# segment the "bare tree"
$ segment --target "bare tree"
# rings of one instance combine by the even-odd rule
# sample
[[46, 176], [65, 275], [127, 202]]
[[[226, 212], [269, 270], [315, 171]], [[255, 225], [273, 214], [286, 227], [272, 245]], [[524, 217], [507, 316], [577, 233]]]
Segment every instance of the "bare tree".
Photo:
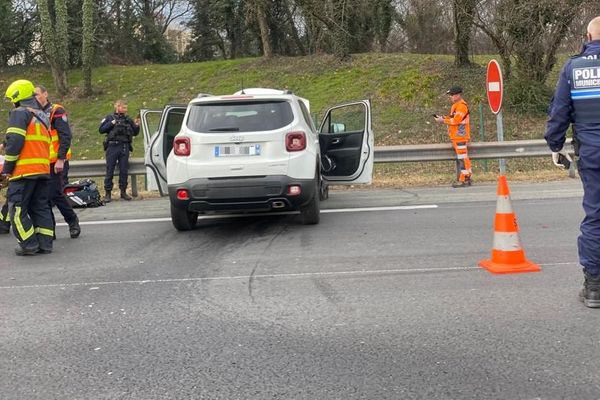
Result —
[[455, 64], [458, 66], [468, 66], [471, 64], [469, 58], [469, 44], [470, 44], [474, 15], [474, 11], [478, 0], [453, 0], [453, 11], [455, 31]]
[[513, 72], [513, 59], [514, 61], [514, 72], [521, 81], [540, 84], [544, 84], [556, 61], [556, 53], [572, 22], [581, 10], [582, 0], [568, 0], [561, 2], [550, 0], [528, 1], [510, 0], [482, 0], [478, 6], [474, 24], [488, 35], [497, 48], [505, 68], [505, 73], [508, 78]]
[[269, 32], [269, 26], [267, 17], [266, 4], [266, 0], [251, 0], [251, 8], [249, 11], [253, 14], [257, 21], [259, 26], [263, 53], [264, 58], [272, 58], [272, 50]]
[[45, 55], [51, 67], [53, 78], [58, 94], [62, 96], [66, 95], [69, 91], [67, 77], [67, 71], [69, 60], [68, 50], [67, 13], [67, 9], [65, 0], [54, 0], [54, 18], [51, 17], [48, 0], [37, 0], [38, 9], [40, 17], [42, 34], [42, 43]]
[[83, 0], [82, 19], [83, 19], [82, 40], [82, 71], [84, 86], [83, 92], [84, 96], [88, 96], [92, 94], [92, 66], [94, 51], [94, 9], [93, 0]]

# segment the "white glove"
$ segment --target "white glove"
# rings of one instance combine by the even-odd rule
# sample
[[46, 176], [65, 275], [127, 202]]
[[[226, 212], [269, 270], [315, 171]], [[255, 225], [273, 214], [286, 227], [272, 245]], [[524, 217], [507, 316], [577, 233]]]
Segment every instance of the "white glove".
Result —
[[566, 150], [564, 148], [557, 152], [552, 152], [552, 160], [554, 164], [558, 167], [562, 169], [568, 169], [573, 160]]

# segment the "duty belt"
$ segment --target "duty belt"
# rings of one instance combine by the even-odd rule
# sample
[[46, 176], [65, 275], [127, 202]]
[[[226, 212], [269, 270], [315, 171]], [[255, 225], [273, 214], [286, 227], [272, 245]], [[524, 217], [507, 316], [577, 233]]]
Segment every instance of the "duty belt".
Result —
[[127, 144], [127, 142], [115, 141], [109, 141], [106, 143], [111, 144]]

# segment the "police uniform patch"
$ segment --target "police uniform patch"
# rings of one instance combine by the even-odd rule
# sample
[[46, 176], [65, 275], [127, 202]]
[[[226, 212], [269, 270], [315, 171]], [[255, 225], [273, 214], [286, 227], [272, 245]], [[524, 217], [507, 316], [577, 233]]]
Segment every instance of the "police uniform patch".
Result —
[[574, 89], [594, 88], [600, 88], [600, 67], [591, 67], [578, 68], [574, 68], [573, 71]]

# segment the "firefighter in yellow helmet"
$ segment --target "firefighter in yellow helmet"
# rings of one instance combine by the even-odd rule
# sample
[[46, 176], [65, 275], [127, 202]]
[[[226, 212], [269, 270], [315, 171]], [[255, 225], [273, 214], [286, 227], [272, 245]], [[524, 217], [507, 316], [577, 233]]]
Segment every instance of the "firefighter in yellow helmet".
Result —
[[10, 220], [13, 226], [13, 232], [19, 242], [14, 252], [20, 256], [51, 253], [54, 235], [52, 218], [48, 198], [50, 171], [50, 122], [34, 95], [34, 86], [29, 80], [17, 80], [10, 84], [4, 95], [16, 106], [10, 113], [6, 136], [5, 159], [1, 175], [9, 180], [7, 195], [8, 199]]

